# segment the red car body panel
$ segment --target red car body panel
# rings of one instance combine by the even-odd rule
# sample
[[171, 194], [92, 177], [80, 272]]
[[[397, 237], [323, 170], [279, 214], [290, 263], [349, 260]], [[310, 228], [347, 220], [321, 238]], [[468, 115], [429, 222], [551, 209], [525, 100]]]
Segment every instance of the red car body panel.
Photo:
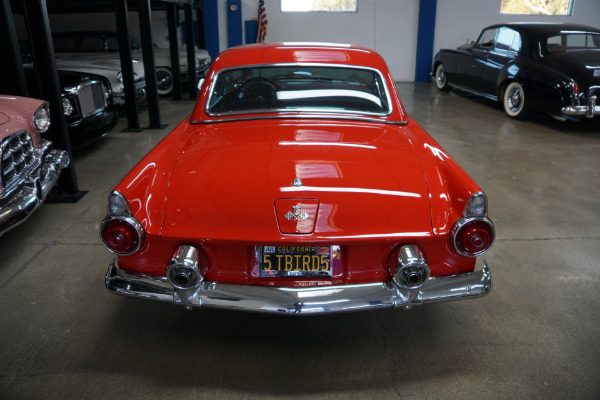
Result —
[[[403, 110], [393, 79], [382, 58], [370, 50], [358, 47], [291, 44], [265, 44], [239, 47], [222, 53], [213, 63], [190, 118], [180, 124], [135, 167], [115, 189], [127, 200], [132, 215], [144, 228], [144, 239], [141, 248], [132, 254], [117, 256], [119, 269], [135, 276], [163, 278], [179, 246], [191, 246], [198, 250], [200, 275], [207, 283], [297, 288], [389, 282], [397, 270], [399, 249], [408, 244], [417, 246], [426, 258], [432, 278], [471, 273], [475, 266], [475, 258], [459, 254], [451, 243], [451, 230], [464, 213], [470, 198], [481, 190], [445, 151]], [[391, 103], [387, 114], [361, 116], [333, 111], [279, 111], [242, 114], [211, 114], [208, 104], [218, 74], [233, 67], [272, 65], [349, 65], [379, 71], [385, 82]], [[263, 277], [259, 269], [262, 246], [333, 246], [331, 277]], [[111, 286], [110, 279], [118, 272], [112, 266], [107, 276], [107, 287]]]

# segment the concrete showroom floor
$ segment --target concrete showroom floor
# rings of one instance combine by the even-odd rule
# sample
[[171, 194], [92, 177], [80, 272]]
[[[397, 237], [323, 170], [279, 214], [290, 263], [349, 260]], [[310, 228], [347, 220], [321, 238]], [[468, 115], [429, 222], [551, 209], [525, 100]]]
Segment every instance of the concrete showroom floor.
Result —
[[505, 116], [499, 104], [458, 92], [438, 92], [433, 84], [398, 83], [407, 111], [460, 163], [489, 196], [490, 214], [497, 227], [497, 239], [491, 251], [484, 256], [491, 268], [494, 290], [484, 298], [426, 305], [408, 311], [384, 310], [322, 316], [292, 317], [200, 309], [188, 310], [165, 303], [115, 296], [104, 288], [104, 274], [113, 257], [99, 242], [98, 227], [106, 211], [106, 197], [115, 184], [193, 108], [193, 102], [161, 99], [161, 118], [167, 129], [125, 133], [126, 119], [97, 144], [74, 158], [79, 188], [89, 192], [76, 204], [43, 204], [27, 221], [0, 237], [0, 399], [277, 399], [600, 399], [600, 129], [600, 118], [580, 124], [564, 123], [539, 115], [528, 121], [514, 121]]

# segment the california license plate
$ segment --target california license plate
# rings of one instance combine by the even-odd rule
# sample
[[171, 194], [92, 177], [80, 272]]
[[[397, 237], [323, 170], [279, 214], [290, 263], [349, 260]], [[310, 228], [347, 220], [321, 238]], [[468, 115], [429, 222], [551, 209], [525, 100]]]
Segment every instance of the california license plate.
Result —
[[260, 246], [260, 277], [299, 277], [303, 278], [326, 277], [332, 277], [332, 255], [330, 246]]

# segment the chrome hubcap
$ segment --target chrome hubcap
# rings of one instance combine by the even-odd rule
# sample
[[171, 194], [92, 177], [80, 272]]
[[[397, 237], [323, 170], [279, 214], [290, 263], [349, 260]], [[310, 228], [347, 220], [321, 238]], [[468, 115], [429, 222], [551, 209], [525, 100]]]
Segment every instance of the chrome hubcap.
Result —
[[172, 84], [172, 80], [169, 74], [164, 72], [160, 71], [156, 73], [157, 82], [157, 86], [159, 90], [166, 90], [170, 88]]
[[521, 105], [522, 101], [522, 94], [520, 89], [516, 88], [512, 90], [511, 91], [507, 99], [508, 105], [511, 111], [517, 111]]
[[437, 78], [437, 82], [439, 87], [440, 87], [444, 86], [446, 80], [445, 73], [443, 69], [439, 69], [438, 71]]

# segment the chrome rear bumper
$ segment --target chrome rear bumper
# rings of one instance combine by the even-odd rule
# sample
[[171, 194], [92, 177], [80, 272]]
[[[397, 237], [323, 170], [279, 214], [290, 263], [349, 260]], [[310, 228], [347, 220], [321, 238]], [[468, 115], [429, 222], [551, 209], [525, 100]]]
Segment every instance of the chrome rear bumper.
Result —
[[587, 118], [592, 118], [596, 115], [600, 115], [600, 106], [597, 102], [597, 96], [591, 96], [588, 101], [586, 105], [572, 106], [567, 106], [562, 108], [561, 111], [564, 115], [575, 116], [584, 116]]
[[212, 282], [203, 282], [194, 288], [185, 290], [175, 289], [166, 278], [139, 274], [131, 274], [119, 269], [114, 259], [107, 271], [105, 282], [107, 289], [117, 294], [170, 302], [188, 307], [204, 307], [270, 313], [307, 314], [331, 313], [380, 308], [398, 308], [409, 309], [413, 305], [475, 297], [487, 294], [491, 289], [491, 275], [486, 262], [480, 271], [443, 277], [431, 277], [418, 289], [409, 290], [401, 288], [392, 282], [383, 282], [360, 284], [303, 288], [295, 288], [251, 285], [237, 285]]

